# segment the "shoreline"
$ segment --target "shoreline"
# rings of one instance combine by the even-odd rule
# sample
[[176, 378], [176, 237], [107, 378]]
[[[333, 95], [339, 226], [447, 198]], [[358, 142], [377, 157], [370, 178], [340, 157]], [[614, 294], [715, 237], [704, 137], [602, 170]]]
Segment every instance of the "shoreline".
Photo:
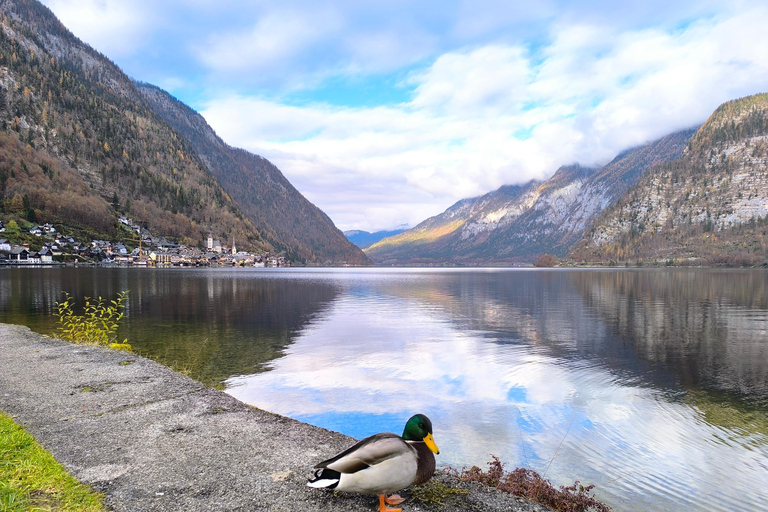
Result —
[[[105, 494], [106, 508], [120, 511], [231, 510], [351, 511], [374, 510], [378, 501], [375, 497], [315, 490], [304, 485], [314, 464], [351, 445], [353, 438], [258, 409], [141, 356], [88, 345], [78, 345], [38, 334], [23, 326], [0, 323], [0, 409], [36, 438], [76, 479]], [[442, 483], [470, 490], [442, 507], [409, 500], [404, 504], [404, 512], [443, 510], [448, 512], [471, 510], [541, 512], [548, 508], [491, 488], [461, 482], [443, 471], [434, 477]]]

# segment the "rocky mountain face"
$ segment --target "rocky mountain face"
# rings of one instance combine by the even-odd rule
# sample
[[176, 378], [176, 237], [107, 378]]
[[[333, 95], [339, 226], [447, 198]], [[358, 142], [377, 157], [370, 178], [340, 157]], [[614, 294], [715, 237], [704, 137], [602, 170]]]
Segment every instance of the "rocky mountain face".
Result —
[[543, 182], [533, 180], [523, 185], [505, 186], [484, 196], [460, 201], [442, 213], [397, 236], [385, 239], [368, 248], [366, 252], [374, 261], [386, 264], [416, 263], [429, 264], [470, 264], [530, 262], [543, 253], [564, 256], [572, 244], [579, 240], [589, 223], [604, 209], [615, 201], [632, 185], [645, 170], [657, 164], [677, 159], [695, 130], [685, 130], [622, 153], [607, 165], [599, 168], [588, 168], [577, 165], [563, 166], [549, 179]]
[[440, 264], [475, 259], [477, 251], [470, 255], [466, 251], [474, 246], [481, 248], [488, 240], [494, 228], [501, 224], [502, 228], [529, 208], [535, 200], [535, 191], [540, 183], [533, 181], [523, 186], [504, 186], [497, 190], [484, 196], [461, 200], [439, 215], [428, 219], [411, 229], [398, 235], [384, 239], [365, 250], [366, 254], [378, 263], [389, 264]]
[[370, 264], [370, 260], [337, 229], [329, 217], [297, 191], [276, 166], [267, 160], [244, 150], [231, 147], [219, 138], [202, 116], [164, 91], [152, 85], [139, 83], [138, 89], [154, 110], [189, 142], [195, 153], [261, 234], [276, 250], [284, 251], [291, 260], [314, 264], [347, 263], [356, 265]]
[[676, 264], [702, 264], [752, 265], [765, 263], [768, 252], [768, 122], [768, 94], [760, 94], [728, 102], [720, 106], [690, 140], [679, 160], [656, 166], [648, 172], [617, 202], [601, 214], [568, 255], [572, 260], [615, 264], [660, 261]]

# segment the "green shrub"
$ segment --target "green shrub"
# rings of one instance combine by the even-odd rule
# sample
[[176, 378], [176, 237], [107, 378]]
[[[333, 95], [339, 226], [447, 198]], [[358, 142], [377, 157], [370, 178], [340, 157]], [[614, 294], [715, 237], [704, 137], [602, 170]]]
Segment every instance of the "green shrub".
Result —
[[66, 300], [56, 303], [60, 338], [76, 343], [98, 345], [126, 351], [131, 351], [126, 339], [119, 343], [116, 333], [123, 317], [122, 309], [126, 306], [122, 303], [127, 299], [128, 291], [118, 293], [117, 298], [108, 302], [101, 297], [94, 299], [86, 296], [84, 311], [82, 315], [75, 314], [74, 309], [75, 299], [65, 291]]
[[18, 224], [15, 220], [12, 220], [8, 222], [6, 226], [6, 230], [8, 234], [18, 234], [20, 231]]
[[554, 267], [558, 265], [559, 261], [557, 257], [549, 254], [543, 254], [537, 258], [537, 259], [534, 263], [534, 267]]

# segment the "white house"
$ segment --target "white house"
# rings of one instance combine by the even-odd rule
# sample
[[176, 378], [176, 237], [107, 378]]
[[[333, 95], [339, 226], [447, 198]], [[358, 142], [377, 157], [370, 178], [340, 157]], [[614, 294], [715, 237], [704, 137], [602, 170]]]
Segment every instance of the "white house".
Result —
[[53, 253], [48, 247], [44, 247], [37, 253], [41, 263], [48, 264], [53, 263]]

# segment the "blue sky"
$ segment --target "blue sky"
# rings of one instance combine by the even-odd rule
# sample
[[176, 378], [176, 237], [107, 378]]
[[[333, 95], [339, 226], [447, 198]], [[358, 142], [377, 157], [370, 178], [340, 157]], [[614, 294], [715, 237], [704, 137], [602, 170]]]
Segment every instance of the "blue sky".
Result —
[[42, 0], [79, 37], [110, 58], [134, 78], [161, 86], [203, 114], [223, 140], [271, 159], [306, 197], [323, 209], [341, 229], [379, 230], [417, 223], [440, 212], [458, 200], [492, 191], [501, 186], [549, 176], [561, 165], [577, 162], [587, 165], [605, 163], [622, 150], [702, 122], [723, 101], [768, 90], [768, 6], [767, 2], [665, 1], [618, 2], [612, 1], [370, 1], [114, 0]]

